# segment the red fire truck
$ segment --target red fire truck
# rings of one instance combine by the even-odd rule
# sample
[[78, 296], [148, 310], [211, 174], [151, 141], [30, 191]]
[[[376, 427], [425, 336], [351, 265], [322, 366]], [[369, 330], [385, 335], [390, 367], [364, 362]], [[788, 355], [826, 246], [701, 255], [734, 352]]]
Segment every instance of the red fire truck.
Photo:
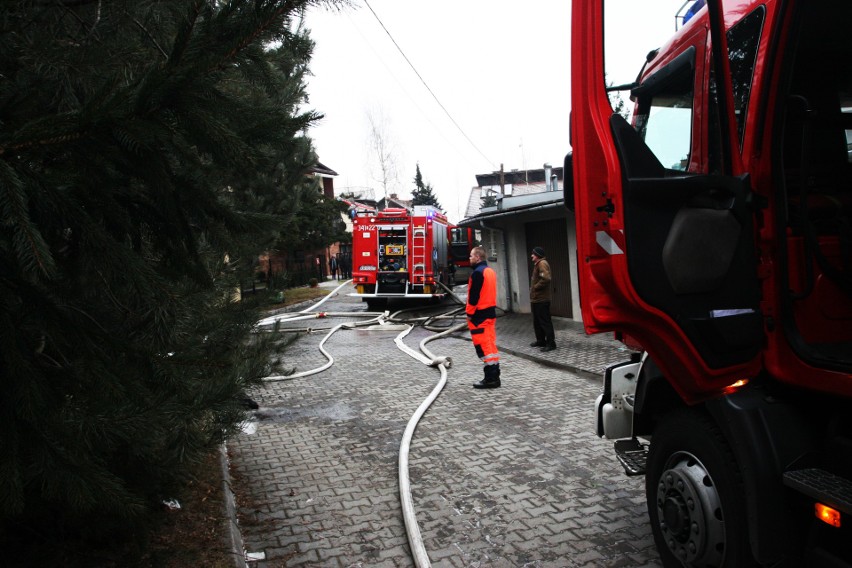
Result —
[[616, 440], [615, 452], [628, 474], [644, 474], [651, 528], [664, 566], [851, 566], [852, 562], [852, 41], [852, 3], [847, 0], [707, 0], [663, 47], [649, 53], [635, 83], [623, 86], [634, 104], [631, 123], [613, 110], [607, 92], [604, 64], [604, 0], [585, 0], [572, 3], [572, 108], [571, 131], [573, 187], [583, 319], [588, 333], [610, 331], [641, 346], [641, 355], [607, 370], [596, 408], [597, 434]]
[[471, 273], [470, 252], [475, 245], [475, 229], [467, 227], [448, 226], [449, 255], [449, 260], [452, 266], [453, 279], [455, 283], [467, 283]]
[[352, 295], [361, 297], [371, 308], [383, 306], [390, 298], [441, 298], [453, 284], [451, 270], [448, 260], [448, 220], [440, 211], [430, 206], [413, 206], [413, 213], [405, 209], [391, 208], [380, 211], [358, 211], [353, 220], [353, 230], [352, 277], [357, 292]]

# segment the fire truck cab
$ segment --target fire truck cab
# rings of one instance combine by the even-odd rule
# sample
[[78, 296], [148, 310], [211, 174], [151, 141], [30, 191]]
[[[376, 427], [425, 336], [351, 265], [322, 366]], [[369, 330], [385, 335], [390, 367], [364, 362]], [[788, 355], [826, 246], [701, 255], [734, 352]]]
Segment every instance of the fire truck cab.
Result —
[[650, 52], [634, 83], [621, 86], [635, 106], [630, 122], [613, 110], [606, 87], [604, 0], [585, 0], [572, 3], [572, 78], [571, 159], [564, 171], [573, 171], [573, 187], [566, 191], [567, 205], [575, 211], [583, 320], [589, 333], [608, 331], [641, 350], [637, 356], [607, 370], [595, 409], [597, 434], [615, 440], [615, 454], [629, 475], [644, 475], [651, 527], [664, 567], [852, 566], [852, 40], [852, 3], [847, 0], [710, 0], [691, 6], [688, 21], [661, 47]]
[[360, 297], [372, 308], [384, 306], [388, 299], [401, 298], [442, 298], [453, 283], [448, 258], [448, 221], [440, 211], [430, 206], [414, 206], [413, 211], [397, 208], [391, 208], [380, 211], [358, 211], [353, 221], [353, 283], [357, 292], [349, 295]]
[[468, 227], [448, 226], [449, 253], [454, 283], [459, 284], [467, 283], [472, 271], [470, 260], [470, 253], [476, 242], [475, 229]]

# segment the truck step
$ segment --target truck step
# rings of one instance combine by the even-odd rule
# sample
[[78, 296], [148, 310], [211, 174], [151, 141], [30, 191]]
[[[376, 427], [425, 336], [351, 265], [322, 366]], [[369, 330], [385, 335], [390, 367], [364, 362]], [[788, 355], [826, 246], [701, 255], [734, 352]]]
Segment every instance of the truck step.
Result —
[[838, 510], [847, 514], [852, 514], [852, 481], [838, 476], [824, 470], [814, 468], [788, 471], [783, 474], [783, 481], [785, 485]]
[[617, 458], [625, 470], [626, 475], [633, 476], [644, 475], [646, 470], [646, 465], [648, 453], [648, 444], [642, 444], [636, 437], [631, 439], [624, 439], [615, 441], [614, 447]]

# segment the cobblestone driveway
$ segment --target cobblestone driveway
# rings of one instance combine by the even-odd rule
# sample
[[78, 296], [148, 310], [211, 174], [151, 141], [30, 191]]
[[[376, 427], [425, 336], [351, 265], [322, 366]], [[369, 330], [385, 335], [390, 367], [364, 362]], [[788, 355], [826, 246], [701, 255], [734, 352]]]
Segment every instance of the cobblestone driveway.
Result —
[[[644, 504], [643, 478], [625, 478], [613, 455], [612, 444], [592, 434], [592, 404], [600, 389], [600, 382], [507, 353], [502, 358], [503, 388], [491, 391], [474, 390], [470, 385], [481, 377], [481, 366], [464, 334], [429, 343], [432, 353], [453, 357], [447, 386], [422, 419], [411, 442], [410, 477], [417, 520], [433, 567], [659, 567]], [[398, 331], [340, 330], [324, 346], [336, 359], [333, 367], [315, 376], [269, 384], [251, 395], [260, 403], [256, 433], [236, 436], [228, 445], [245, 549], [266, 554], [257, 566], [405, 567], [413, 566], [399, 504], [397, 470], [398, 448], [408, 419], [441, 378], [439, 372], [400, 352], [392, 342]], [[317, 348], [323, 334], [302, 335], [286, 355], [298, 372], [325, 363]], [[343, 298], [322, 309], [364, 311], [354, 300]], [[431, 333], [418, 328], [405, 339], [412, 348]]]

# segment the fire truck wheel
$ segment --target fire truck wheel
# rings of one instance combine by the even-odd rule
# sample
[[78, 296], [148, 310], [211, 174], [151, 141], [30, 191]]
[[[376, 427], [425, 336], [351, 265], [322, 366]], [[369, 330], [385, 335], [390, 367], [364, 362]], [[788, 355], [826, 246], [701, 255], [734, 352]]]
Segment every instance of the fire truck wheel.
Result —
[[741, 477], [731, 451], [720, 431], [707, 416], [694, 408], [677, 411], [664, 418], [656, 427], [652, 436], [646, 471], [646, 499], [655, 542], [665, 567], [747, 567], [756, 566], [750, 551]]

